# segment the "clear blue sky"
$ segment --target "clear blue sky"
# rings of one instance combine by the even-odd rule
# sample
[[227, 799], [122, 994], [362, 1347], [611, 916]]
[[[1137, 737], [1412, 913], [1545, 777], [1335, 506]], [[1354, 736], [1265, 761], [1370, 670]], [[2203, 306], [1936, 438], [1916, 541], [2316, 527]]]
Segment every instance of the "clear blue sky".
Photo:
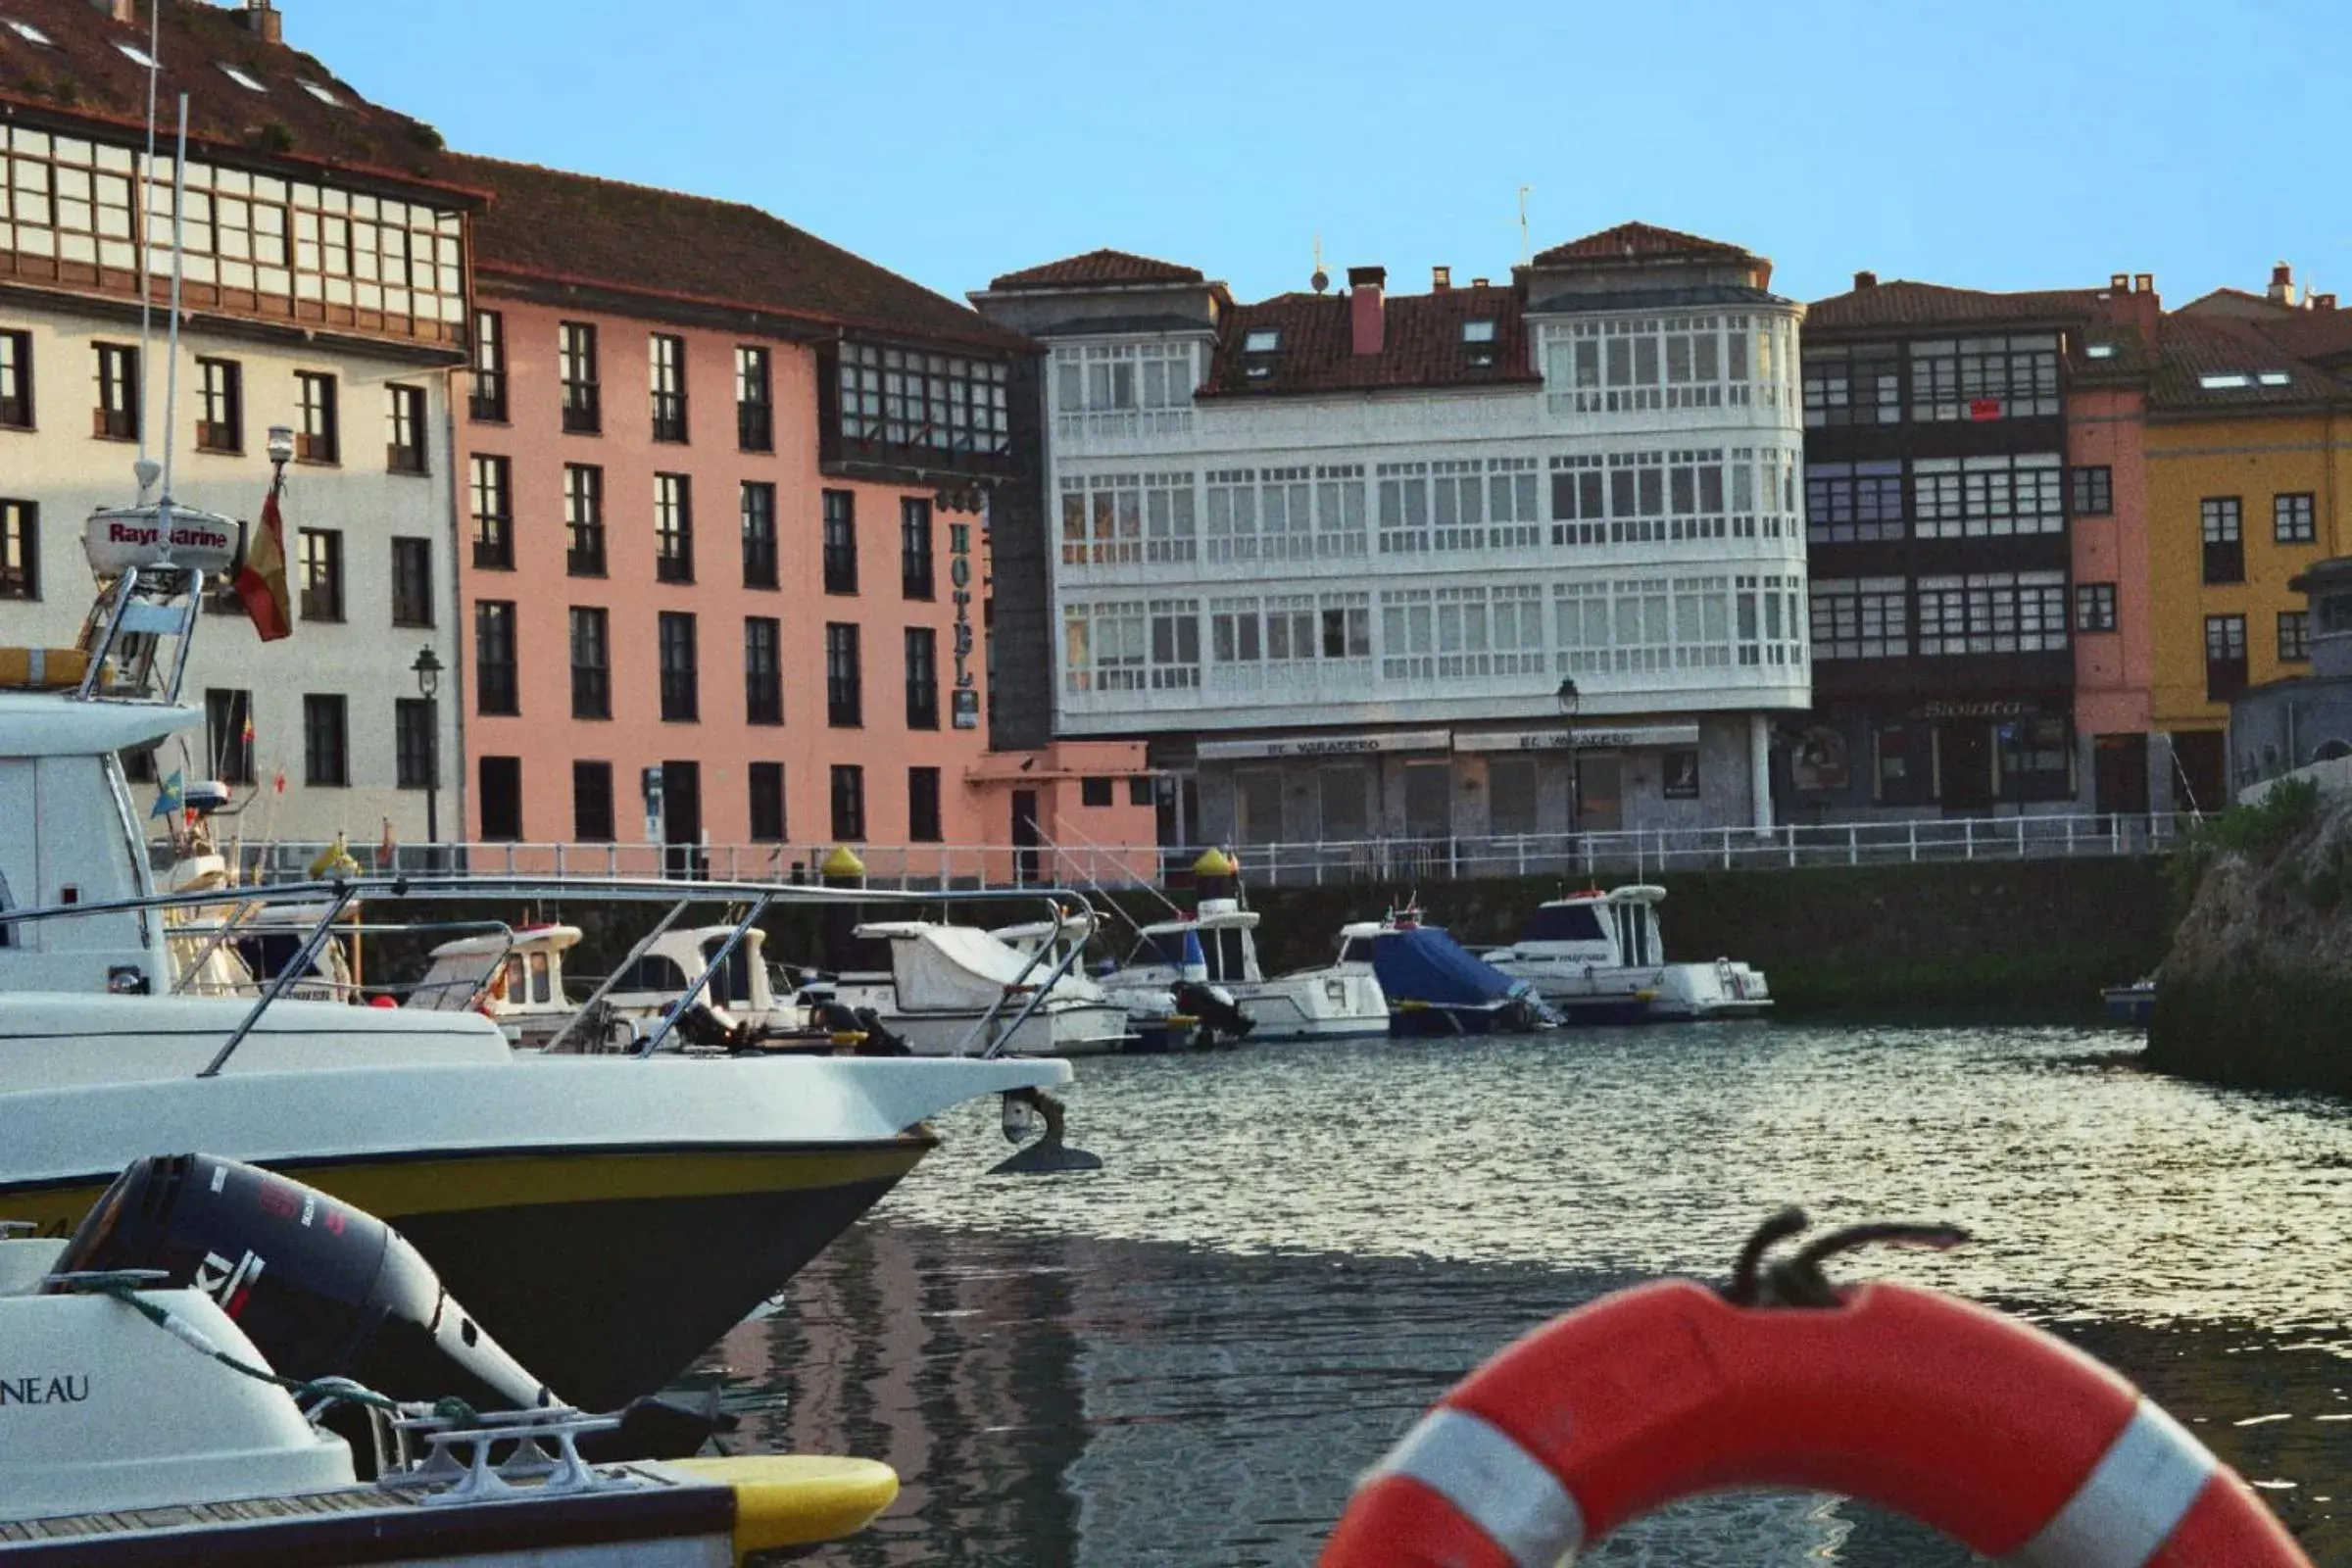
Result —
[[1526, 184], [1536, 249], [1634, 217], [1740, 243], [1776, 260], [1776, 288], [1804, 299], [1842, 290], [1854, 270], [1989, 288], [2087, 286], [2117, 270], [2151, 271], [2173, 304], [2224, 283], [2259, 289], [2274, 259], [2352, 297], [2352, 211], [2344, 181], [2352, 7], [2335, 0], [1552, 0], [1019, 4], [934, 0], [283, 0], [286, 33], [373, 99], [436, 123], [456, 147], [754, 203], [956, 297], [998, 272], [1103, 244], [1191, 263], [1250, 298], [1305, 285], [1318, 230], [1332, 270], [1378, 262], [1396, 288], [1426, 288], [1430, 264], [1501, 277], [1518, 257], [1517, 188]]

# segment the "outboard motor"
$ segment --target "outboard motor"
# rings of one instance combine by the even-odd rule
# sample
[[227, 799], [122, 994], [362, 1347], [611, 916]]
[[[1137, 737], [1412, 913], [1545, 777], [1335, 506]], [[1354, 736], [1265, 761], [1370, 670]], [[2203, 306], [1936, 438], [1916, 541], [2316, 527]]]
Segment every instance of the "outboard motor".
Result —
[[1179, 1010], [1201, 1019], [1218, 1035], [1236, 1043], [1246, 1038], [1254, 1027], [1254, 1021], [1219, 988], [1199, 981], [1182, 980], [1172, 990]]
[[[56, 1273], [160, 1269], [164, 1288], [195, 1289], [213, 1298], [279, 1374], [304, 1381], [342, 1376], [403, 1401], [456, 1396], [480, 1410], [526, 1409], [562, 1402], [468, 1316], [415, 1247], [382, 1220], [300, 1183], [234, 1160], [200, 1153], [140, 1158], [116, 1180], [82, 1222], [51, 1269]], [[623, 1414], [623, 1428], [580, 1443], [581, 1453], [602, 1460], [692, 1453], [720, 1421], [714, 1402], [704, 1412], [643, 1399]]]

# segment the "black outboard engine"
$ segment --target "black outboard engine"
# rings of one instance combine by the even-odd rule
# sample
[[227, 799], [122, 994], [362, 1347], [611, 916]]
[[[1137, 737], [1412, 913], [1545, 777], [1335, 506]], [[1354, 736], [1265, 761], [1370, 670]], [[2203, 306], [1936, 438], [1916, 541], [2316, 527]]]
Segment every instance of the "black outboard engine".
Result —
[[[472, 1320], [411, 1243], [378, 1218], [291, 1179], [227, 1158], [199, 1153], [140, 1158], [117, 1179], [75, 1231], [53, 1273], [161, 1269], [165, 1287], [196, 1289], [213, 1298], [279, 1374], [305, 1381], [340, 1376], [403, 1401], [457, 1396], [479, 1410], [525, 1409], [562, 1402]], [[622, 1429], [580, 1444], [582, 1454], [602, 1460], [692, 1453], [719, 1421], [714, 1403], [699, 1413], [646, 1399], [624, 1413]]]
[[1247, 1037], [1255, 1024], [1241, 1008], [1204, 983], [1194, 981], [1179, 981], [1172, 991], [1179, 1011], [1201, 1019], [1216, 1034], [1237, 1042]]

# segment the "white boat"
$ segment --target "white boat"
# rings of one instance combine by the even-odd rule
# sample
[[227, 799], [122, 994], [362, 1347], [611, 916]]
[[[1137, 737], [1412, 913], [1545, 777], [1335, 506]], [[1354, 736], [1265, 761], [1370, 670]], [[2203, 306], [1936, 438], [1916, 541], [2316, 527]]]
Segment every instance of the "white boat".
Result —
[[855, 1009], [869, 1009], [919, 1057], [1014, 1054], [1039, 1057], [1063, 1057], [1118, 1052], [1135, 1043], [1126, 1004], [1075, 971], [1075, 961], [1061, 966], [1039, 955], [1025, 955], [982, 928], [921, 920], [868, 921], [854, 929], [858, 940], [887, 942], [892, 965], [887, 974], [851, 972], [809, 988]]
[[1629, 885], [1606, 891], [1592, 890], [1542, 904], [1514, 945], [1481, 955], [1497, 970], [1531, 983], [1545, 1000], [1580, 1024], [1707, 1020], [1756, 1016], [1768, 1010], [1772, 1003], [1764, 972], [1728, 958], [1702, 963], [1666, 961], [1657, 911], [1667, 890], [1653, 885]]
[[[858, 1532], [896, 1496], [896, 1476], [874, 1461], [789, 1457], [603, 1461], [581, 1454], [616, 1423], [560, 1407], [500, 1412], [472, 1431], [351, 1383], [306, 1409], [248, 1333], [245, 1290], [265, 1269], [137, 1288], [51, 1271], [71, 1262], [66, 1240], [0, 1236], [0, 1338], [11, 1362], [0, 1402], [0, 1556], [30, 1563], [136, 1568], [195, 1562], [468, 1563], [497, 1568], [587, 1559], [620, 1568], [738, 1563], [748, 1551], [803, 1547]], [[416, 1364], [469, 1384], [474, 1370], [520, 1369], [467, 1326], [464, 1338], [418, 1325]], [[292, 1227], [321, 1207], [339, 1237], [366, 1219], [314, 1193]], [[321, 1421], [336, 1407], [372, 1440], [365, 1459]], [[271, 1275], [295, 1272], [300, 1261], [273, 1254]]]
[[[516, 1054], [486, 1016], [297, 998], [178, 995], [170, 907], [218, 908], [221, 890], [157, 895], [119, 752], [148, 746], [204, 716], [173, 701], [205, 576], [159, 550], [155, 562], [128, 562], [94, 620], [99, 641], [73, 660], [0, 659], [0, 668], [86, 667], [88, 690], [0, 689], [0, 1215], [62, 1234], [128, 1162], [159, 1151], [200, 1149], [288, 1170], [401, 1226], [509, 1347], [584, 1401], [609, 1406], [662, 1386], [883, 1196], [935, 1145], [926, 1119], [981, 1094], [1030, 1095], [1069, 1079], [1067, 1063], [1036, 1060], [901, 1061], [822, 1057], [695, 1060]], [[744, 906], [836, 898], [819, 890], [740, 885], [468, 879], [451, 874], [236, 891], [238, 901], [319, 901], [328, 917], [354, 899], [698, 900]], [[137, 659], [109, 657], [118, 631], [140, 634]], [[164, 662], [155, 646], [176, 634], [177, 658]], [[624, 1338], [597, 1331], [602, 1321], [629, 1322]], [[329, 934], [317, 928], [306, 944], [315, 958]]]
[[1260, 916], [1232, 898], [1202, 897], [1194, 917], [1144, 925], [1139, 946], [1119, 974], [1146, 984], [1172, 984], [1184, 974], [1188, 937], [1196, 941], [1205, 980], [1227, 994], [1250, 1021], [1252, 1043], [1378, 1037], [1390, 1032], [1389, 1003], [1368, 961], [1335, 962], [1269, 977], [1262, 972], [1253, 936]]
[[[1207, 1049], [1236, 1043], [1247, 1030], [1247, 1019], [1236, 1010], [1230, 994], [1207, 983], [1204, 966], [1197, 962], [1171, 971], [1142, 970], [1102, 963], [1087, 976], [1112, 1001], [1125, 1007], [1133, 1040], [1127, 1049], [1150, 1054]], [[1070, 911], [1054, 918], [993, 928], [990, 934], [1025, 956], [1043, 952], [1047, 962], [1058, 966], [1064, 956], [1076, 956], [1071, 972], [1079, 972], [1087, 943], [1099, 927], [1092, 911]]]

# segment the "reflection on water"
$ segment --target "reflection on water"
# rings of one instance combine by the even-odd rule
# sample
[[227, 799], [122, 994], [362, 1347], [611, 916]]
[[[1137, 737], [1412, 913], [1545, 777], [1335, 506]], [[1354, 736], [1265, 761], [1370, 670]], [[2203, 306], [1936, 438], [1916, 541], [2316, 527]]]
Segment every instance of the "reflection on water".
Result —
[[[941, 1154], [794, 1284], [786, 1311], [733, 1333], [710, 1364], [760, 1405], [746, 1424], [754, 1442], [887, 1457], [908, 1483], [890, 1518], [827, 1564], [1307, 1564], [1358, 1473], [1441, 1392], [1485, 1354], [1564, 1307], [1660, 1271], [1719, 1275], [1747, 1227], [1772, 1204], [1800, 1200], [1826, 1220], [1890, 1214], [1962, 1220], [1984, 1239], [1948, 1260], [1884, 1253], [1863, 1266], [1978, 1295], [2029, 1312], [2126, 1371], [2259, 1484], [2321, 1563], [2352, 1562], [2352, 1535], [2333, 1498], [2352, 1462], [2342, 1264], [2352, 1116], [2335, 1104], [2200, 1091], [2099, 1058], [2115, 1037], [2045, 1031], [1840, 1031], [1755, 1028], [1569, 1033], [1544, 1040], [1258, 1050], [1220, 1058], [1089, 1062], [1072, 1097], [1077, 1139], [1110, 1161], [1102, 1176], [1047, 1182], [976, 1182], [1003, 1148], [985, 1109], [952, 1119]], [[1968, 1555], [1916, 1527], [1837, 1498], [1745, 1494], [1689, 1502], [1627, 1532], [1586, 1561], [1942, 1568]]]

